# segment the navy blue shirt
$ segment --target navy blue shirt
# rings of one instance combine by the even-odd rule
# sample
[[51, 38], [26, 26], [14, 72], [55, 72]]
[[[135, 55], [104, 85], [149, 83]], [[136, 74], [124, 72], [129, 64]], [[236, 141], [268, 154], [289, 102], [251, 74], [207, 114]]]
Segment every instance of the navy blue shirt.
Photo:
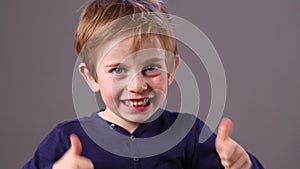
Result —
[[[50, 169], [55, 162], [62, 157], [65, 152], [69, 149], [70, 145], [69, 135], [73, 133], [77, 135], [81, 141], [82, 145], [82, 151], [81, 155], [90, 159], [93, 163], [95, 169], [118, 169], [122, 168], [127, 169], [216, 169], [223, 168], [215, 148], [215, 141], [216, 135], [199, 119], [189, 114], [177, 113], [169, 112], [164, 110], [156, 114], [158, 118], [151, 120], [146, 123], [142, 123], [133, 133], [129, 133], [128, 131], [117, 125], [104, 120], [100, 117], [97, 112], [88, 117], [62, 123], [56, 126], [38, 147], [33, 157], [22, 169]], [[254, 169], [264, 169], [259, 162], [252, 154], [248, 153]], [[200, 136], [206, 139], [199, 140]]]

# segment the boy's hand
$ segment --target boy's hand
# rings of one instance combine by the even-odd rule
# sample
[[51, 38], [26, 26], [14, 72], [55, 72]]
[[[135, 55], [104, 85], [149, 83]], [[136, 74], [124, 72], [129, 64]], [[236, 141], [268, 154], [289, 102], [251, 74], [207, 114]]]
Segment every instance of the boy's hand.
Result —
[[251, 161], [248, 155], [241, 145], [240, 145], [232, 139], [230, 137], [232, 129], [232, 122], [231, 120], [227, 118], [223, 118], [219, 126], [216, 141], [216, 149], [218, 153], [221, 160], [221, 162], [225, 169], [250, 169], [252, 165]]
[[74, 134], [71, 134], [70, 136], [71, 146], [67, 152], [57, 161], [54, 163], [53, 168], [54, 169], [94, 169], [94, 167], [92, 162], [90, 159], [80, 156], [82, 150], [82, 146], [80, 141], [78, 137]]

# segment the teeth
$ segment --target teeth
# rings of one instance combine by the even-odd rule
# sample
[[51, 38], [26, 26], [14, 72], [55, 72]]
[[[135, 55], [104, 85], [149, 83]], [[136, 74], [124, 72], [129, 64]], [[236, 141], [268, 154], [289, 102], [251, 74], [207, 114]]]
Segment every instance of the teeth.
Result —
[[143, 104], [146, 105], [148, 103], [149, 99], [147, 97], [145, 100], [144, 98]]
[[143, 106], [148, 104], [149, 100], [147, 97], [146, 99], [145, 99], [142, 101], [130, 101], [126, 100], [125, 103], [126, 104], [132, 106]]

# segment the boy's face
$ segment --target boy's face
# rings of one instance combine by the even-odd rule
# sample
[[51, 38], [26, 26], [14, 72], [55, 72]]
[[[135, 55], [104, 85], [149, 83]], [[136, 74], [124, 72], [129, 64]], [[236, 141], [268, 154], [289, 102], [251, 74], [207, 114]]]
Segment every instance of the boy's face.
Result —
[[[164, 52], [161, 48], [160, 42], [157, 37], [150, 37], [152, 38], [143, 39], [140, 45], [140, 50], [133, 52], [130, 50], [133, 42], [133, 38], [128, 38], [113, 46], [105, 56], [98, 59], [96, 70], [97, 78], [90, 86], [96, 92], [100, 91], [103, 100], [106, 106], [104, 113], [104, 115], [107, 119], [112, 121], [121, 125], [126, 125], [137, 124], [145, 121], [154, 114], [154, 113], [164, 101], [167, 94], [168, 85], [170, 85], [173, 79], [173, 75], [167, 72], [165, 56]], [[179, 60], [178, 56], [176, 59], [175, 68], [177, 67]]]

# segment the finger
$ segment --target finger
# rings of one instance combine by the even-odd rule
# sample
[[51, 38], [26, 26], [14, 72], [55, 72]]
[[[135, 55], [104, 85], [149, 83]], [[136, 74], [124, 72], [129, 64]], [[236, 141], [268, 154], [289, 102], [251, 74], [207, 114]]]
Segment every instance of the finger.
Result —
[[223, 118], [219, 126], [218, 130], [217, 139], [220, 141], [224, 141], [229, 138], [230, 138], [230, 137], [232, 130], [232, 125], [233, 127], [232, 121], [228, 118]]
[[72, 134], [70, 135], [70, 139], [71, 145], [70, 152], [75, 155], [80, 155], [82, 151], [82, 145], [80, 140], [76, 134]]
[[238, 158], [234, 163], [232, 163], [230, 167], [233, 168], [246, 169], [250, 169], [252, 165], [249, 157], [247, 153], [246, 152]]
[[239, 150], [239, 145], [233, 140], [231, 139], [227, 139], [229, 140], [220, 145], [219, 146], [218, 151], [219, 149], [218, 153], [221, 160], [229, 164], [230, 164], [236, 161], [240, 156]]
[[91, 160], [87, 158], [83, 157], [80, 157], [79, 161], [81, 162], [79, 164], [78, 162], [78, 167], [82, 169], [94, 169], [94, 166]]

